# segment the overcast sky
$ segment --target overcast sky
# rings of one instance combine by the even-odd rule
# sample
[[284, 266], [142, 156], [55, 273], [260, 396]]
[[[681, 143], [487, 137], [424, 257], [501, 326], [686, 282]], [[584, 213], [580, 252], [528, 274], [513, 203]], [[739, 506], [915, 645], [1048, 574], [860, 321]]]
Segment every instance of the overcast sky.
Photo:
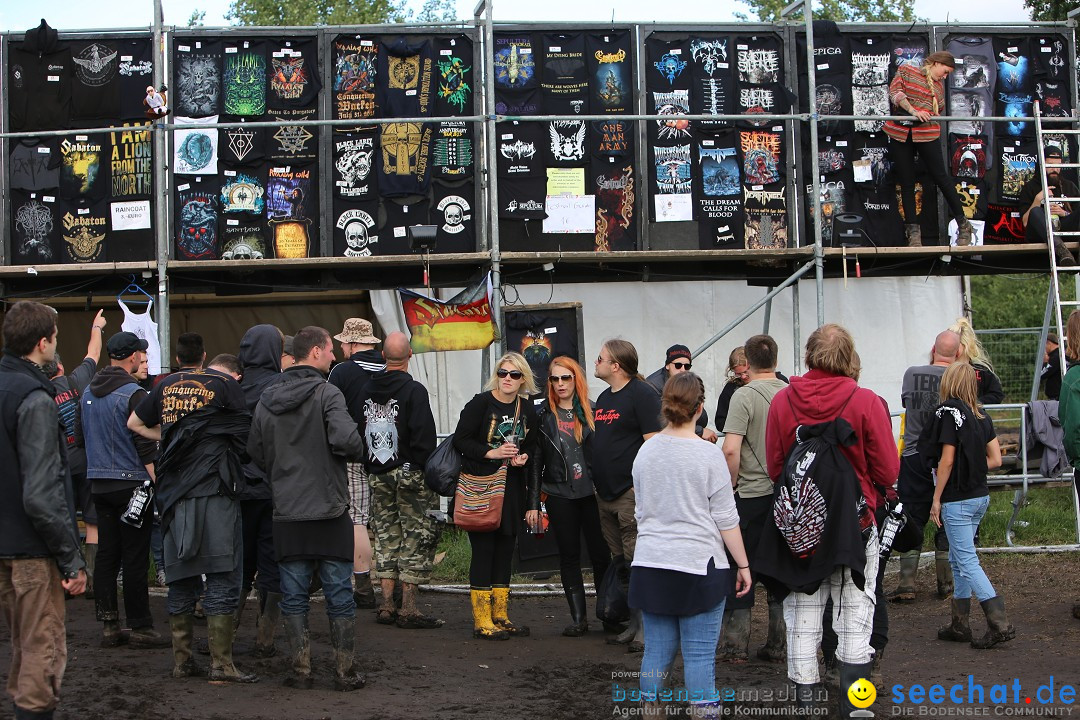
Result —
[[[502, 2], [494, 0], [495, 20], [552, 20], [609, 21], [615, 8], [615, 21], [651, 21], [657, 18], [658, 6], [655, 1], [639, 0], [598, 1], [564, 0], [545, 0], [541, 2]], [[48, 0], [46, 18], [50, 25], [58, 29], [100, 28], [149, 26], [152, 21], [152, 0], [95, 0]], [[954, 3], [937, 0], [915, 0], [916, 13], [933, 22], [1024, 22], [1029, 17], [1022, 0], [982, 0], [978, 2]], [[205, 25], [228, 25], [224, 17], [230, 4], [229, 0], [164, 0], [165, 24], [185, 25], [194, 9], [206, 11]], [[663, 20], [671, 22], [707, 21], [723, 22], [733, 20], [732, 11], [745, 7], [738, 3], [724, 4], [729, 8], [722, 10], [713, 2], [708, 17], [702, 14], [702, 2], [663, 3]], [[41, 18], [41, 5], [23, 0], [3, 0], [0, 4], [0, 30], [22, 31], [37, 25]], [[458, 17], [471, 19], [475, 0], [458, 0]]]

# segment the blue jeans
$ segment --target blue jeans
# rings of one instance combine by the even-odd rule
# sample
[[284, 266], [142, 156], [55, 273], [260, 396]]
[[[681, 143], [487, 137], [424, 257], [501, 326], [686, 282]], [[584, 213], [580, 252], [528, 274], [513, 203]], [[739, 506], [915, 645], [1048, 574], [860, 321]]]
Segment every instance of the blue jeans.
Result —
[[973, 593], [980, 603], [994, 597], [996, 593], [987, 576], [981, 567], [975, 548], [974, 540], [979, 524], [989, 505], [989, 496], [979, 498], [943, 503], [941, 507], [941, 516], [949, 541], [949, 560], [954, 576], [954, 597], [958, 599], [969, 599]]
[[715, 659], [725, 601], [721, 602], [712, 609], [693, 616], [676, 616], [655, 614], [647, 612], [642, 613], [645, 649], [641, 665], [640, 686], [643, 698], [656, 697], [663, 685], [664, 678], [669, 672], [678, 651], [682, 652], [687, 697], [676, 699], [694, 702], [705, 702], [719, 698], [715, 686]]
[[327, 614], [329, 618], [355, 617], [355, 603], [352, 593], [352, 582], [353, 566], [351, 561], [335, 560], [291, 560], [278, 563], [281, 589], [283, 596], [280, 607], [283, 616], [307, 615], [309, 608], [309, 589], [315, 572], [319, 573], [327, 606]]
[[174, 581], [168, 585], [167, 609], [170, 615], [191, 614], [195, 612], [196, 603], [202, 595], [203, 609], [206, 615], [229, 615], [235, 613], [240, 601], [241, 569], [238, 563], [231, 571], [207, 574], [205, 582], [205, 595], [202, 576], [193, 576]]

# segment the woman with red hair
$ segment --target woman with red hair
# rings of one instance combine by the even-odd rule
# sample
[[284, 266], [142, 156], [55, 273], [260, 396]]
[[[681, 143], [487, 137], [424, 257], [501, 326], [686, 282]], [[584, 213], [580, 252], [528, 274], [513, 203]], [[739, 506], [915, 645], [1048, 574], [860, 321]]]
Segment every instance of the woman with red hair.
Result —
[[591, 476], [591, 438], [595, 429], [585, 373], [577, 362], [566, 356], [558, 356], [550, 363], [547, 399], [539, 411], [540, 444], [538, 461], [531, 463], [526, 521], [531, 528], [540, 529], [541, 493], [546, 494], [546, 506], [559, 549], [562, 584], [570, 608], [572, 623], [563, 630], [563, 636], [576, 637], [584, 635], [588, 630], [584, 584], [581, 568], [581, 538], [584, 534], [596, 583], [603, 577], [610, 562], [610, 551], [601, 531], [600, 519]]

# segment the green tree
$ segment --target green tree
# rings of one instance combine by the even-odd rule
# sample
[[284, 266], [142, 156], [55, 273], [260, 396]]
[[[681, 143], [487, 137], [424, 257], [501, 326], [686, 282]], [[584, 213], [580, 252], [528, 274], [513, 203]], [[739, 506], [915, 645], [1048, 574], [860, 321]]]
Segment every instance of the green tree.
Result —
[[204, 25], [206, 12], [201, 10], [193, 10], [188, 20], [187, 25], [189, 27], [200, 27]]
[[456, 3], [452, 0], [424, 0], [422, 8], [415, 16], [415, 20], [421, 22], [453, 22], [457, 20], [456, 11]]
[[[819, 0], [813, 3], [813, 14], [815, 19], [826, 19], [838, 22], [875, 21], [889, 22], [914, 21], [918, 19], [914, 11], [914, 0]], [[738, 0], [756, 14], [758, 20], [764, 22], [775, 22], [779, 20], [781, 11], [790, 4], [790, 0]], [[744, 13], [736, 13], [736, 17], [743, 20], [749, 19]], [[1037, 2], [1041, 0], [1025, 0]]]
[[1024, 6], [1030, 13], [1031, 21], [1063, 21], [1067, 19], [1068, 12], [1080, 6], [1079, 2], [1064, 0], [1024, 0]]
[[[1020, 275], [989, 275], [971, 276], [972, 321], [975, 328], [981, 330], [1008, 328], [1021, 328], [1042, 327], [1046, 301], [1050, 281], [1049, 274], [1024, 274]], [[1062, 274], [1062, 300], [1072, 300], [1075, 296], [1075, 288], [1068, 274]], [[1067, 306], [1062, 311], [1066, 317], [1072, 309]]]
[[409, 13], [405, 0], [233, 0], [225, 18], [241, 26], [301, 26], [324, 25], [357, 25], [404, 21]]

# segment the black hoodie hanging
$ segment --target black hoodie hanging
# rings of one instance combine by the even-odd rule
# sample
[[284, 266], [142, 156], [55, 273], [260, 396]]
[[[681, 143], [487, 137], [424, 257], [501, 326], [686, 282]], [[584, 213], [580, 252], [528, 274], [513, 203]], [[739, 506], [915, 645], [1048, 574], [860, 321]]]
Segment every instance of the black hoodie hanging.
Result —
[[59, 41], [57, 31], [42, 20], [39, 27], [26, 31], [22, 43], [11, 43], [10, 57], [6, 59], [8, 66], [9, 117], [12, 131], [63, 129], [70, 126], [72, 87], [74, 68], [71, 49], [67, 43]]

